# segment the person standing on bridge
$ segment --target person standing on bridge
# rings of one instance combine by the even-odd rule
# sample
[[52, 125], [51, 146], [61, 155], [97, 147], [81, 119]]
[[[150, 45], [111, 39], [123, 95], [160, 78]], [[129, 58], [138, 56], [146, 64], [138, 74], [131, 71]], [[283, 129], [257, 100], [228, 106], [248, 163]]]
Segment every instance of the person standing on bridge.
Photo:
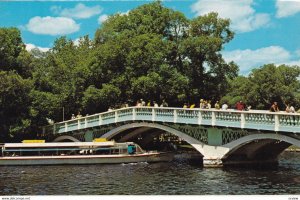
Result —
[[205, 107], [205, 103], [204, 99], [200, 99], [199, 109], [200, 107], [200, 109], [204, 109]]
[[146, 106], [146, 104], [144, 100], [142, 99], [139, 101], [141, 102], [141, 106], [144, 106], [142, 107]]
[[151, 101], [149, 100], [147, 104], [147, 107], [151, 107]]
[[139, 99], [136, 104], [137, 107], [141, 107], [142, 105], [141, 101]]
[[211, 100], [208, 100], [206, 105], [206, 109], [211, 109]]
[[227, 110], [228, 108], [228, 106], [226, 102], [222, 105], [222, 110]]
[[245, 110], [246, 106], [243, 102], [244, 101], [240, 101], [236, 103], [236, 109], [241, 111], [244, 110]]
[[218, 109], [219, 111], [220, 107], [219, 101], [216, 101], [215, 106], [214, 104], [215, 109]]
[[165, 100], [164, 98], [163, 101], [160, 107], [168, 107], [168, 104]]
[[79, 110], [78, 113], [76, 117], [77, 118], [81, 118], [82, 116]]
[[271, 107], [270, 110], [270, 112], [279, 112], [280, 111], [278, 106], [277, 102], [274, 102]]
[[286, 105], [286, 110], [284, 110], [288, 113], [295, 113], [295, 108], [289, 104]]

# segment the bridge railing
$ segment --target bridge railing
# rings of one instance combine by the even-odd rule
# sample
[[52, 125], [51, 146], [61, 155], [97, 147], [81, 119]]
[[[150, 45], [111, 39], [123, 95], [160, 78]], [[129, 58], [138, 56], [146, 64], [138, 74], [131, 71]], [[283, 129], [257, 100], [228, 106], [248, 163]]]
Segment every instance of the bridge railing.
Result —
[[169, 107], [129, 107], [97, 114], [61, 122], [46, 126], [43, 130], [44, 134], [54, 134], [67, 132], [89, 128], [121, 122], [132, 121], [139, 121], [162, 122], [176, 123], [215, 126], [248, 129], [263, 130], [289, 132], [300, 133], [300, 114], [296, 113], [274, 112], [255, 110], [247, 111], [227, 110], [205, 109], [194, 108], [194, 109], [175, 108]]

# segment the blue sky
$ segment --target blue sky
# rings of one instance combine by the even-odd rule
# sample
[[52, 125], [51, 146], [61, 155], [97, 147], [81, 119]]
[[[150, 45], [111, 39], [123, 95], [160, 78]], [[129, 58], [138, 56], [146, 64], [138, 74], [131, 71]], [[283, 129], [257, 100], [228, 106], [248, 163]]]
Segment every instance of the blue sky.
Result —
[[[165, 6], [182, 12], [190, 19], [213, 11], [218, 12], [220, 17], [229, 18], [232, 22], [231, 27], [236, 33], [235, 38], [229, 43], [225, 47], [222, 53], [226, 61], [235, 61], [240, 67], [240, 74], [248, 74], [251, 69], [255, 68], [268, 63], [296, 65], [300, 65], [300, 0], [175, 0], [162, 1]], [[151, 2], [149, 0], [145, 1], [138, 1], [134, 0], [128, 1], [121, 0], [65, 1], [0, 1], [0, 27], [17, 27], [21, 30], [23, 41], [27, 46], [28, 49], [35, 47], [45, 50], [51, 48], [55, 39], [64, 35], [75, 41], [82, 36], [87, 35], [93, 38], [95, 32], [107, 18], [107, 16], [114, 14], [118, 12], [124, 14], [140, 5]]]

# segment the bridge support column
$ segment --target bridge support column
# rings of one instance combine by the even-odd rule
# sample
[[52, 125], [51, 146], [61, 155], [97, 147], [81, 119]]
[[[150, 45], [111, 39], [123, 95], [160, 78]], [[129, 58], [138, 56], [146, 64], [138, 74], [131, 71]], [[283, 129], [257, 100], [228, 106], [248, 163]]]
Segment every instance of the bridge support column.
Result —
[[206, 167], [223, 167], [223, 162], [222, 160], [225, 154], [228, 153], [229, 149], [229, 148], [218, 146], [205, 145], [201, 144], [202, 145], [196, 144], [192, 144], [193, 147], [200, 152], [203, 156], [203, 166]]

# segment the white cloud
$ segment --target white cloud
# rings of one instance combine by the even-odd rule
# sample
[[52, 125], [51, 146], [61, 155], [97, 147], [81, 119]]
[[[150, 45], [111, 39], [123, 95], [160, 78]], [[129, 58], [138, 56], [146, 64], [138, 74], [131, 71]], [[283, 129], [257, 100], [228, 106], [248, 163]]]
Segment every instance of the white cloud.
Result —
[[100, 6], [88, 7], [81, 3], [79, 3], [73, 8], [68, 8], [62, 9], [61, 7], [55, 6], [51, 7], [51, 11], [61, 16], [66, 17], [78, 19], [86, 19], [91, 17], [95, 15], [97, 15], [101, 13], [103, 9]]
[[246, 49], [247, 50], [242, 50], [226, 51], [222, 53], [224, 59], [228, 62], [233, 61], [238, 64], [240, 68], [240, 72], [243, 74], [247, 74], [254, 68], [260, 67], [261, 66], [265, 64], [268, 64], [273, 63], [277, 65], [283, 64], [292, 65], [299, 65], [300, 67], [300, 55], [298, 55], [294, 56], [290, 52], [283, 48], [279, 46], [270, 46], [268, 47], [262, 48], [254, 50]]
[[27, 51], [31, 51], [33, 49], [37, 48], [42, 52], [46, 52], [50, 50], [50, 48], [36, 46], [36, 45], [29, 43], [28, 44], [24, 44], [26, 45], [26, 49]]
[[235, 0], [198, 0], [194, 5], [193, 3], [192, 11], [196, 13], [197, 16], [206, 14], [210, 12], [218, 12], [219, 17], [225, 18], [229, 18], [231, 21], [231, 27], [235, 30], [239, 32], [248, 32], [257, 29], [266, 25], [270, 22], [270, 15], [265, 13], [256, 13], [252, 6], [253, 4], [253, 0], [243, 0], [239, 1]]
[[127, 12], [121, 12], [118, 14], [123, 15], [129, 15], [130, 10], [125, 11]]
[[41, 17], [37, 16], [30, 19], [28, 24], [26, 26], [27, 30], [28, 30], [33, 33], [38, 34], [51, 35], [55, 36], [56, 35], [61, 35], [68, 34], [76, 32], [80, 29], [80, 25], [76, 23], [73, 19], [62, 17], [51, 17], [49, 16], [45, 17]]
[[79, 46], [80, 42], [80, 39], [82, 38], [75, 38], [77, 39], [73, 40], [73, 42], [75, 46]]
[[104, 14], [102, 15], [100, 15], [98, 19], [98, 24], [102, 24], [104, 22], [108, 19], [108, 15]]
[[276, 16], [279, 18], [287, 17], [295, 14], [299, 12], [300, 12], [300, 1], [298, 0], [277, 0], [276, 5], [277, 11]]

